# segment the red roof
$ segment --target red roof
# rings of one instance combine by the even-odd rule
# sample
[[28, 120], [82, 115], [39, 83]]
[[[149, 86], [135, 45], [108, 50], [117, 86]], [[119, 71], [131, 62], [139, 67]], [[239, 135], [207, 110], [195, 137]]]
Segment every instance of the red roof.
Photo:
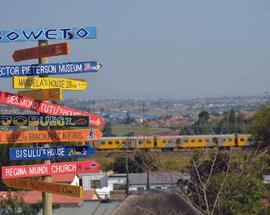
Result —
[[[78, 205], [83, 201], [92, 200], [95, 193], [95, 191], [93, 190], [86, 190], [88, 191], [83, 191], [83, 197], [81, 198], [79, 198], [67, 196], [55, 194], [52, 194], [52, 198], [53, 204], [74, 204]], [[34, 204], [38, 203], [42, 201], [42, 193], [38, 191], [23, 191], [22, 194], [23, 200], [24, 198], [25, 203], [30, 204]], [[0, 200], [4, 199], [7, 195], [7, 191], [0, 191]], [[17, 192], [11, 192], [11, 195], [13, 195]]]
[[52, 175], [52, 182], [69, 182], [71, 183], [76, 175], [74, 174], [60, 174], [58, 175]]

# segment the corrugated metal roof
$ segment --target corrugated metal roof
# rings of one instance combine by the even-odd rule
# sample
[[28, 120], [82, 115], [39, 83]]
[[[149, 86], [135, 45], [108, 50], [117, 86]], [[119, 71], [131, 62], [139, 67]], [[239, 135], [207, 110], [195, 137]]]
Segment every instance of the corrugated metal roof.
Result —
[[[113, 200], [108, 202], [92, 201], [85, 201], [79, 206], [66, 206], [59, 208], [53, 210], [53, 215], [111, 215], [115, 209], [119, 206], [122, 201], [117, 201]], [[39, 213], [39, 215], [43, 214], [42, 213], [42, 209]]]

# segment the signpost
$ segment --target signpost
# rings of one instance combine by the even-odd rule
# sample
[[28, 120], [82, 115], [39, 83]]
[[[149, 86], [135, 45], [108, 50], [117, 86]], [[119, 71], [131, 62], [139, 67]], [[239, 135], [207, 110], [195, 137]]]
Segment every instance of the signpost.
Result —
[[97, 61], [85, 61], [83, 62], [74, 62], [60, 63], [42, 64], [20, 65], [16, 65], [0, 66], [0, 78], [7, 78], [15, 76], [33, 76], [40, 75], [44, 76], [49, 75], [63, 75], [79, 73], [90, 73], [97, 72], [100, 70], [101, 66]]
[[95, 150], [89, 146], [84, 145], [86, 146], [63, 146], [43, 147], [21, 148], [10, 148], [9, 151], [10, 160], [25, 160], [46, 159], [56, 159], [73, 158], [71, 159], [78, 158], [86, 158], [91, 156], [95, 154]]
[[18, 89], [28, 88], [31, 89], [44, 89], [59, 88], [62, 90], [85, 90], [87, 87], [87, 82], [83, 80], [79, 79], [59, 78], [36, 77], [17, 76], [13, 76], [13, 88]]
[[102, 117], [92, 114], [78, 110], [58, 105], [43, 101], [35, 100], [30, 98], [9, 93], [4, 91], [0, 91], [0, 103], [9, 105], [28, 110], [30, 110], [50, 115], [60, 115], [75, 116], [79, 116], [83, 115], [85, 116], [89, 116], [90, 120], [89, 126], [99, 127], [103, 125], [104, 125], [104, 121]]
[[62, 90], [59, 88], [52, 88], [50, 89], [39, 89], [31, 90], [19, 91], [17, 94], [20, 96], [25, 96], [33, 99], [45, 101], [54, 100], [62, 100]]
[[103, 135], [101, 131], [97, 129], [82, 129], [78, 130], [45, 130], [37, 131], [39, 130], [31, 131], [17, 131], [13, 132], [5, 131], [0, 132], [0, 144], [11, 144], [32, 143], [51, 143], [72, 142], [83, 142], [88, 141], [94, 138], [98, 138], [103, 136], [101, 135]]
[[48, 175], [69, 174], [74, 174], [88, 172], [96, 172], [100, 167], [101, 166], [97, 161], [93, 160], [88, 160], [90, 161], [67, 162], [58, 163], [46, 164], [26, 165], [16, 166], [2, 166], [2, 179], [13, 178], [29, 177], [44, 176]]
[[4, 179], [3, 181], [5, 185], [9, 187], [25, 189], [50, 193], [58, 194], [63, 195], [81, 198], [82, 196], [82, 187], [65, 184], [60, 184], [56, 183], [46, 182], [36, 180], [20, 178], [14, 178], [10, 179]]
[[87, 116], [58, 116], [38, 115], [0, 115], [0, 126], [32, 126], [49, 127], [47, 126], [54, 127], [88, 127], [89, 125], [89, 117]]
[[63, 55], [68, 55], [69, 53], [69, 46], [67, 42], [63, 43], [61, 43], [44, 46], [42, 46], [31, 48], [19, 50], [15, 51], [12, 56], [15, 62], [26, 60], [34, 59], [43, 57], [47, 57]]
[[7, 42], [20, 42], [29, 41], [50, 40], [57, 40], [78, 39], [96, 39], [96, 27], [90, 26], [86, 26], [88, 27], [83, 27], [61, 28], [41, 28], [29, 29], [7, 30], [0, 30], [0, 43]]

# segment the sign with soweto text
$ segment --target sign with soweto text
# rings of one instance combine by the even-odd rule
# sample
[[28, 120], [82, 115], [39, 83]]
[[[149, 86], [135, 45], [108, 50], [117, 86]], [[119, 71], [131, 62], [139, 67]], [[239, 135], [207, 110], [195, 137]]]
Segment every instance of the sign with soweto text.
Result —
[[45, 182], [37, 180], [20, 178], [14, 178], [10, 179], [4, 179], [3, 181], [6, 186], [14, 188], [18, 188], [36, 191], [51, 193], [69, 196], [81, 198], [82, 196], [82, 188], [81, 186], [77, 186], [66, 184], [55, 183], [49, 182]]
[[67, 42], [63, 43], [53, 44], [50, 45], [42, 46], [31, 48], [24, 49], [15, 51], [12, 56], [15, 62], [26, 60], [34, 59], [43, 57], [47, 57], [63, 55], [68, 55], [69, 53], [69, 46]]
[[95, 151], [92, 147], [85, 145], [83, 146], [63, 146], [43, 147], [21, 148], [9, 148], [10, 161], [11, 160], [25, 160], [44, 159], [53, 159], [74, 158], [86, 158], [91, 156], [94, 155]]
[[100, 167], [101, 166], [97, 161], [93, 160], [88, 160], [90, 161], [68, 162], [55, 163], [47, 164], [25, 165], [17, 166], [2, 166], [2, 179], [10, 178], [29, 177], [41, 176], [61, 174], [74, 174], [88, 172], [96, 172]]
[[90, 120], [89, 124], [90, 126], [99, 127], [105, 124], [103, 118], [97, 115], [82, 111], [66, 107], [60, 105], [54, 104], [48, 102], [36, 100], [30, 98], [9, 93], [4, 91], [0, 91], [0, 102], [1, 104], [5, 104], [28, 110], [34, 111], [45, 114], [50, 115], [60, 115], [75, 116], [79, 116], [83, 115], [85, 116], [89, 116]]
[[27, 29], [5, 30], [0, 30], [0, 43], [3, 42], [21, 42], [28, 41], [49, 40], [57, 40], [78, 39], [96, 39], [96, 27], [90, 26], [86, 26], [88, 27], [83, 27], [61, 28], [39, 28]]
[[42, 89], [59, 88], [63, 90], [84, 90], [87, 88], [87, 84], [89, 84], [85, 81], [80, 79], [60, 78], [37, 77], [18, 76], [14, 76], [13, 79], [13, 88], [16, 89], [21, 89], [25, 88], [34, 89]]
[[17, 65], [1, 66], [0, 64], [0, 78], [6, 78], [16, 76], [22, 76], [53, 75], [65, 75], [73, 73], [86, 73], [97, 72], [101, 69], [101, 65], [95, 61], [86, 61], [84, 62], [73, 62], [61, 63], [41, 64], [21, 65]]
[[39, 115], [0, 115], [0, 126], [32, 126], [49, 127], [47, 126], [54, 127], [89, 127], [89, 117], [87, 116], [59, 116]]
[[52, 88], [50, 89], [41, 89], [29, 90], [19, 91], [17, 94], [20, 96], [25, 96], [30, 98], [44, 101], [57, 100], [62, 100], [62, 90], [59, 88]]
[[0, 144], [10, 144], [31, 143], [51, 143], [72, 142], [83, 142], [88, 141], [94, 138], [97, 138], [102, 137], [102, 133], [100, 130], [96, 129], [79, 129], [77, 130], [45, 130], [37, 131], [39, 130], [29, 131], [17, 131], [13, 132], [7, 131], [1, 131], [0, 134]]

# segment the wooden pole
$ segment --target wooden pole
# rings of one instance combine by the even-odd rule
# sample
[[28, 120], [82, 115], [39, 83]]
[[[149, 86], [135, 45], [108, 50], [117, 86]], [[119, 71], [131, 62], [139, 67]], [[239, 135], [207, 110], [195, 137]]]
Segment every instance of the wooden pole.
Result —
[[[43, 215], [52, 215], [52, 194], [50, 193], [43, 192], [42, 195], [42, 201], [43, 211]], [[44, 58], [39, 58], [39, 64], [48, 64], [48, 57], [42, 57]], [[48, 45], [48, 41], [46, 40], [42, 40], [38, 41], [38, 43], [39, 46], [44, 46]], [[44, 182], [51, 182], [51, 176], [44, 176], [43, 179]], [[44, 164], [50, 164], [50, 160], [46, 160], [45, 159]], [[49, 147], [49, 144], [44, 144], [43, 147]], [[49, 126], [48, 129], [49, 131]]]

